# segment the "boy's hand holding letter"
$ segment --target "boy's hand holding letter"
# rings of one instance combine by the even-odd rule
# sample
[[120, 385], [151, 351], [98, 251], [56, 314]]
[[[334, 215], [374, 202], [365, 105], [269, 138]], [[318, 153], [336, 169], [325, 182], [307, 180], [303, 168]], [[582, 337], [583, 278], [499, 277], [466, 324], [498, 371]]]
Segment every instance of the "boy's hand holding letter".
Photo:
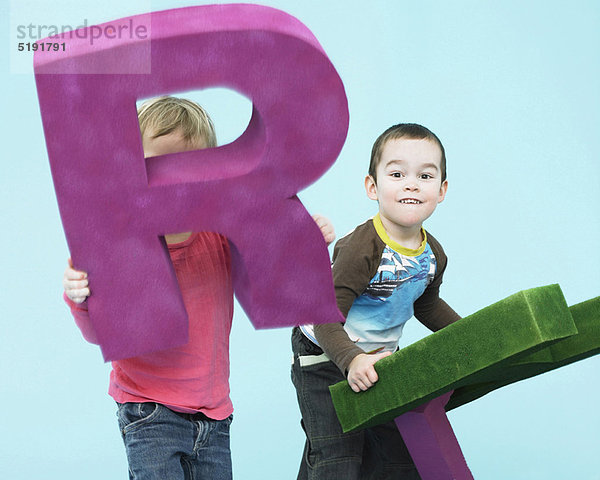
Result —
[[374, 385], [378, 380], [378, 376], [374, 366], [376, 362], [390, 355], [393, 352], [379, 352], [381, 353], [361, 354], [357, 355], [350, 363], [347, 378], [350, 386], [354, 392], [366, 391], [366, 390]]

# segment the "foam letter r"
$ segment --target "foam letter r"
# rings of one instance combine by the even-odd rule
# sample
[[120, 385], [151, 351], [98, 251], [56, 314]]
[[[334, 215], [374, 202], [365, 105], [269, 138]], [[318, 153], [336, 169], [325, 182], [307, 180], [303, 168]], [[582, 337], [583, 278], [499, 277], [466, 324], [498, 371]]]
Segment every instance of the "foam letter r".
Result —
[[[163, 237], [167, 233], [214, 230], [230, 240], [235, 293], [255, 328], [267, 328], [344, 320], [336, 306], [327, 248], [316, 225], [295, 194], [320, 177], [337, 158], [346, 137], [348, 122], [347, 102], [342, 82], [314, 35], [301, 22], [279, 10], [253, 5], [212, 5], [155, 12], [110, 22], [111, 27], [152, 25], [143, 38], [102, 36], [91, 45], [89, 33], [67, 37], [67, 52], [37, 52], [34, 59], [37, 87], [50, 164], [62, 222], [75, 267], [87, 271], [93, 292], [88, 301], [89, 314], [105, 359], [114, 360], [181, 345], [187, 341], [187, 316]], [[235, 142], [221, 147], [144, 159], [136, 110], [137, 99], [210, 87], [227, 87], [252, 99], [253, 113], [247, 129]], [[143, 72], [147, 58], [152, 69]]]

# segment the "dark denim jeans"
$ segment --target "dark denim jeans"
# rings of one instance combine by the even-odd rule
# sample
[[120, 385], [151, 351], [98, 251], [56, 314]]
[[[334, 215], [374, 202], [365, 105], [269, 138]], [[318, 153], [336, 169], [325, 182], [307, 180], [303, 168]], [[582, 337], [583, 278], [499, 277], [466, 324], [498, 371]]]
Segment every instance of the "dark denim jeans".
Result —
[[177, 413], [162, 405], [154, 403], [119, 403], [117, 415], [122, 436], [124, 441], [129, 465], [129, 478], [137, 480], [232, 480], [232, 473], [229, 431], [232, 417], [220, 421], [210, 419], [200, 413], [194, 415]]
[[408, 451], [397, 428], [393, 422], [354, 432], [343, 433], [335, 412], [328, 387], [333, 384], [345, 379], [335, 364], [322, 355], [322, 350], [305, 337], [298, 328], [294, 328], [292, 335], [292, 347], [294, 354], [294, 361], [292, 367], [292, 380], [296, 390], [302, 418], [301, 423], [307, 437], [297, 480], [389, 480], [416, 480], [420, 478]]

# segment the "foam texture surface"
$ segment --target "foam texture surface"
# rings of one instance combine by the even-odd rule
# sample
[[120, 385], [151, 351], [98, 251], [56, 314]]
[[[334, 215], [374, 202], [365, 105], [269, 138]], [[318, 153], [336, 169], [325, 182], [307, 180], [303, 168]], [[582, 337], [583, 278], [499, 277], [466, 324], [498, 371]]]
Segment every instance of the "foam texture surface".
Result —
[[[98, 38], [92, 43], [84, 30], [64, 39], [68, 42], [67, 52], [35, 52], [34, 60], [37, 88], [48, 153], [62, 222], [75, 268], [87, 271], [93, 293], [88, 301], [91, 320], [106, 360], [125, 358], [181, 345], [187, 341], [187, 316], [162, 235], [190, 231], [213, 231], [225, 235], [231, 243], [235, 293], [256, 329], [344, 320], [336, 306], [328, 252], [319, 230], [295, 194], [320, 177], [333, 164], [345, 141], [349, 121], [347, 101], [342, 81], [314, 35], [297, 19], [277, 9], [247, 4], [233, 4], [181, 8], [116, 20], [108, 30], [127, 25], [152, 24], [149, 37]], [[233, 143], [217, 148], [144, 159], [136, 111], [136, 100], [209, 87], [227, 87], [253, 100], [253, 113], [246, 131]], [[143, 73], [145, 58], [151, 59], [149, 73]]]
[[558, 284], [522, 291], [481, 310], [383, 359], [375, 365], [380, 380], [366, 392], [354, 393], [344, 381], [330, 387], [335, 408], [344, 431], [349, 431], [389, 421], [448, 391], [455, 390], [446, 409], [454, 408], [502, 386], [593, 354], [599, 351], [598, 298], [570, 308], [568, 308]]
[[600, 353], [600, 296], [569, 307], [578, 333], [541, 348], [506, 361], [498, 365], [496, 369], [489, 371], [485, 381], [462, 387], [456, 390], [446, 406], [447, 411], [475, 400], [492, 391], [515, 382], [523, 380], [587, 358]]
[[395, 423], [403, 438], [422, 480], [473, 480], [472, 474], [467, 464], [446, 414], [445, 407], [452, 393], [450, 391], [396, 418]]

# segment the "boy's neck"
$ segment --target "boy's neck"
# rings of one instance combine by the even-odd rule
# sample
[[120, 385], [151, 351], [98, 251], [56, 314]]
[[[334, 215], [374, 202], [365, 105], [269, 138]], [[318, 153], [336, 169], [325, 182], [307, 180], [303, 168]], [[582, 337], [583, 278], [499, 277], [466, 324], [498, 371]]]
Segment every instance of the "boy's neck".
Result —
[[411, 227], [403, 227], [392, 222], [380, 215], [381, 222], [389, 238], [400, 245], [408, 249], [415, 250], [419, 249], [423, 241], [422, 225], [419, 225]]
[[168, 245], [180, 243], [185, 241], [191, 236], [191, 232], [185, 232], [187, 233], [166, 234], [165, 236], [165, 240]]

